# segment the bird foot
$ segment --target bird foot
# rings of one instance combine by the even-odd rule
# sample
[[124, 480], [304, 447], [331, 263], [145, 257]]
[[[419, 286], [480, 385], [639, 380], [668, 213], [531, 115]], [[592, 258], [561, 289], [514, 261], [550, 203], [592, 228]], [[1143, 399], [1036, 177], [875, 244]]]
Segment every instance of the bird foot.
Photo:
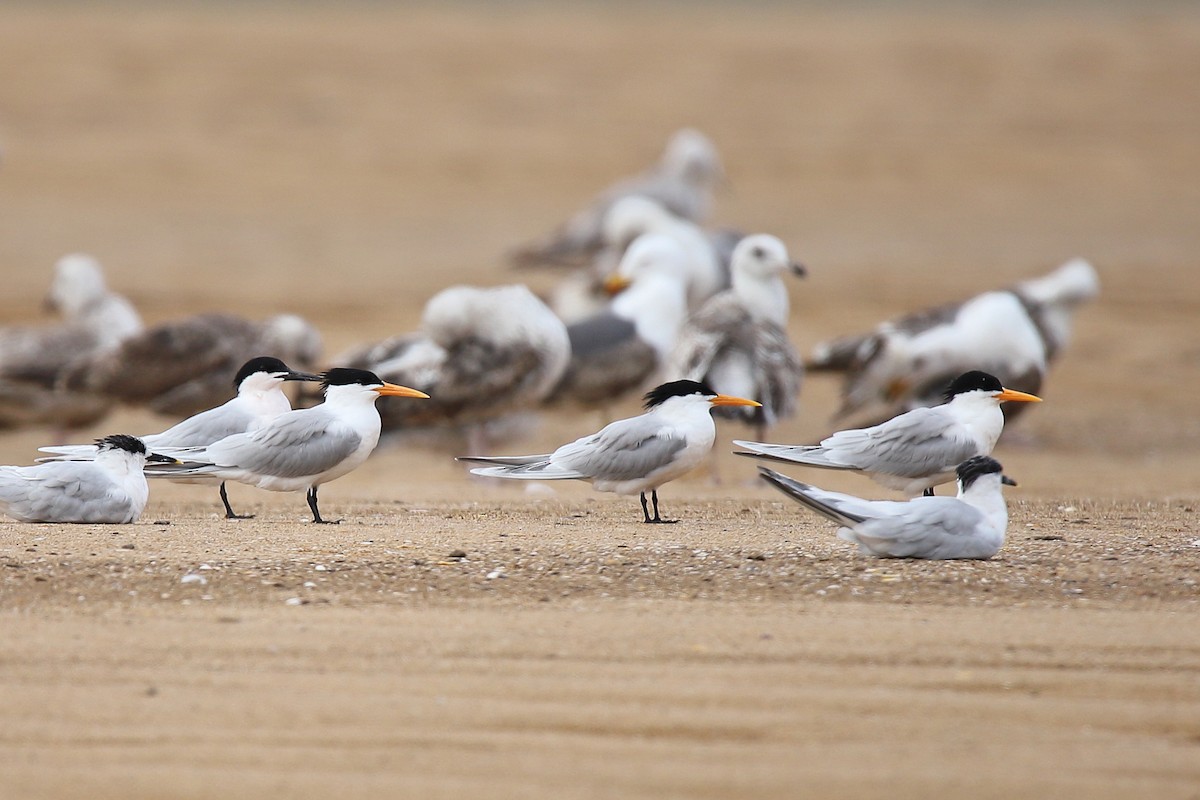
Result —
[[320, 524], [337, 525], [342, 523], [343, 519], [332, 520], [316, 519], [312, 521], [315, 524]]
[[257, 516], [254, 514], [242, 514], [228, 513], [224, 516], [226, 520], [233, 520], [252, 519]]
[[676, 519], [672, 519], [655, 518], [651, 519], [645, 519], [644, 522], [646, 524], [675, 524], [680, 521]]

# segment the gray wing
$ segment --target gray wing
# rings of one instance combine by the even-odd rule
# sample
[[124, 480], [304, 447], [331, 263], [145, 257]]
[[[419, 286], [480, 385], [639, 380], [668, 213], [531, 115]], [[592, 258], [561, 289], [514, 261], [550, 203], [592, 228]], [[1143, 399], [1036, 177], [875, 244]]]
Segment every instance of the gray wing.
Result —
[[122, 523], [131, 521], [136, 515], [131, 501], [124, 493], [115, 491], [113, 481], [92, 463], [68, 461], [27, 468], [4, 468], [0, 475], [0, 502], [6, 506], [7, 513], [24, 521], [65, 522], [101, 522]]
[[628, 321], [608, 311], [567, 328], [572, 347], [571, 360], [560, 383], [547, 399], [547, 403], [571, 401], [587, 404], [609, 402], [627, 392], [640, 388], [655, 372], [659, 365], [656, 351], [636, 335], [636, 328]]
[[321, 473], [339, 464], [359, 447], [362, 438], [347, 427], [332, 421], [318, 409], [304, 409], [285, 413], [267, 425], [254, 431], [229, 437], [207, 448], [205, 458], [219, 466], [240, 468], [257, 474], [285, 478], [301, 477]]
[[890, 504], [885, 513], [852, 527], [852, 534], [844, 537], [856, 542], [876, 556], [904, 558], [941, 559], [986, 557], [994, 553], [994, 547], [981, 548], [976, 532], [984, 517], [979, 511], [966, 503], [950, 497], [921, 497], [907, 503]]
[[853, 496], [825, 491], [811, 485], [798, 481], [768, 468], [759, 467], [760, 477], [785, 494], [823, 516], [843, 526], [850, 526], [861, 522], [867, 518], [869, 503]]
[[907, 477], [922, 477], [953, 470], [960, 462], [979, 454], [972, 439], [953, 435], [957, 427], [952, 418], [942, 407], [915, 409], [875, 427], [840, 431], [823, 440], [821, 444], [831, 459], [866, 470]]
[[187, 447], [206, 446], [232, 435], [245, 432], [254, 420], [252, 415], [237, 408], [235, 404], [224, 404], [190, 417], [162, 432], [142, 437], [148, 447]]
[[551, 462], [565, 469], [576, 471], [593, 479], [619, 481], [638, 479], [669, 463], [673, 456], [687, 445], [683, 439], [663, 435], [661, 429], [643, 416], [613, 422], [596, 434], [583, 438], [559, 448], [551, 457]]

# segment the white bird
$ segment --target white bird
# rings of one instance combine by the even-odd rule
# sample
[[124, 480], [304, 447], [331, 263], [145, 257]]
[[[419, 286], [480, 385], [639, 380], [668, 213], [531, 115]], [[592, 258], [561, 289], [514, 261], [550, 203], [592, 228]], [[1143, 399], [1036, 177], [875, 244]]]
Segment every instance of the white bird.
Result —
[[80, 523], [130, 523], [138, 520], [148, 500], [148, 486], [143, 470], [148, 462], [174, 462], [173, 458], [150, 452], [139, 438], [117, 433], [97, 441], [98, 451], [94, 460], [57, 462], [25, 467], [0, 466], [0, 512], [23, 522]]
[[616, 294], [607, 310], [567, 327], [571, 350], [571, 361], [559, 384], [546, 401], [551, 404], [571, 401], [587, 405], [604, 405], [627, 392], [660, 380], [687, 314], [686, 288], [687, 278], [686, 256], [678, 242], [670, 237], [652, 234], [641, 237], [630, 246], [622, 260], [621, 273], [609, 282], [609, 290]]
[[321, 339], [316, 329], [301, 317], [285, 313], [257, 322], [227, 314], [207, 313], [161, 323], [121, 342], [117, 347], [77, 363], [60, 379], [60, 386], [147, 407], [158, 413], [180, 417], [190, 416], [223, 403], [235, 396], [228, 379], [246, 360], [265, 353], [305, 368], [314, 364], [320, 353]]
[[[695, 310], [711, 297], [729, 285], [729, 276], [713, 238], [694, 222], [677, 216], [652, 199], [636, 195], [621, 199], [610, 208], [604, 219], [604, 234], [607, 247], [618, 259], [635, 239], [646, 234], [658, 234], [672, 237], [680, 244], [687, 256], [688, 278], [687, 282], [689, 309]], [[619, 261], [617, 273], [622, 274]], [[600, 269], [606, 269], [601, 262]]]
[[956, 378], [946, 390], [944, 404], [930, 408], [918, 408], [873, 427], [836, 432], [817, 445], [785, 445], [735, 440], [734, 444], [749, 451], [737, 454], [830, 469], [859, 471], [886, 487], [900, 491], [911, 497], [923, 493], [932, 494], [932, 487], [953, 480], [957, 465], [972, 457], [990, 455], [1005, 424], [999, 404], [1006, 401], [1041, 402], [1037, 396], [1004, 388], [995, 376], [979, 371], [970, 371]]
[[142, 331], [142, 320], [126, 298], [109, 290], [99, 263], [92, 257], [80, 253], [62, 257], [56, 264], [50, 289], [45, 302], [47, 308], [58, 312], [63, 319], [59, 324], [30, 327], [15, 326], [0, 328], [0, 428], [52, 423], [61, 429], [81, 427], [97, 421], [110, 411], [112, 401], [94, 394], [65, 391], [57, 388], [60, 378], [80, 361], [113, 348], [123, 340]]
[[863, 555], [888, 558], [949, 559], [989, 559], [1003, 546], [1008, 518], [1006, 505], [1001, 489], [1002, 484], [1017, 485], [1003, 474], [1001, 464], [988, 456], [978, 456], [961, 463], [956, 470], [959, 488], [957, 497], [920, 497], [907, 501], [872, 501], [825, 490], [794, 480], [772, 470], [760, 467], [761, 477], [787, 495], [840, 525], [838, 537], [856, 544]]
[[684, 256], [688, 305], [689, 310], [695, 311], [708, 299], [729, 285], [729, 273], [722, 248], [728, 246], [722, 238], [720, 243], [696, 224], [673, 214], [660, 204], [646, 197], [636, 195], [623, 198], [614, 203], [605, 215], [603, 226], [605, 247], [597, 256], [590, 267], [578, 271], [562, 280], [552, 290], [550, 300], [556, 314], [570, 324], [593, 314], [603, 307], [606, 297], [606, 281], [616, 275], [618, 280], [630, 277], [624, 255], [635, 240], [649, 234], [668, 236], [676, 240]]
[[386, 398], [378, 404], [384, 430], [447, 425], [466, 427], [472, 440], [478, 440], [483, 423], [535, 407], [557, 386], [571, 359], [571, 346], [565, 324], [525, 286], [512, 285], [490, 288], [459, 286], [441, 291], [426, 304], [419, 333], [396, 336], [342, 355], [335, 363], [371, 370], [385, 380], [417, 388], [431, 396], [430, 402], [416, 404]]
[[[471, 470], [481, 476], [528, 480], [580, 479], [590, 481], [595, 489], [625, 495], [639, 493], [645, 523], [674, 522], [660, 518], [656, 488], [694, 469], [711, 450], [715, 437], [715, 426], [709, 411], [715, 406], [757, 406], [757, 401], [721, 395], [703, 384], [692, 381], [675, 381], [660, 385], [646, 395], [646, 414], [612, 422], [599, 432], [562, 446], [550, 454], [503, 457], [463, 457], [458, 460], [495, 465]], [[646, 495], [651, 492], [654, 514], [651, 518]]]
[[[810, 370], [844, 370], [843, 403], [836, 417], [878, 419], [937, 402], [941, 387], [955, 375], [973, 367], [995, 374], [1005, 385], [1033, 393], [1040, 392], [1049, 367], [1069, 341], [1072, 318], [1079, 306], [1098, 295], [1099, 281], [1093, 266], [1077, 257], [1043, 277], [1025, 281], [1010, 288], [986, 292], [965, 301], [929, 309], [882, 323], [872, 332], [818, 344], [808, 364]], [[1006, 408], [1009, 420], [1022, 406]]]
[[147, 470], [148, 476], [160, 478], [206, 476], [220, 480], [233, 480], [267, 490], [283, 492], [304, 491], [315, 523], [325, 523], [318, 510], [317, 491], [319, 486], [346, 474], [361, 465], [375, 448], [380, 435], [381, 421], [374, 402], [381, 396], [428, 398], [426, 394], [413, 389], [388, 383], [369, 371], [349, 368], [333, 368], [323, 374], [325, 401], [315, 407], [289, 411], [250, 431], [229, 436], [202, 448], [167, 451], [185, 461], [181, 465]]
[[724, 413], [754, 425], [761, 440], [769, 426], [794, 413], [803, 374], [802, 360], [788, 337], [789, 298], [781, 276], [788, 271], [800, 276], [806, 275], [803, 266], [791, 260], [784, 243], [774, 236], [763, 234], [742, 238], [732, 256], [732, 288], [710, 298], [684, 325], [672, 358], [672, 375], [704, 382], [723, 394], [758, 398], [763, 406], [752, 409], [723, 409]]
[[[245, 363], [235, 376], [233, 384], [237, 393], [235, 397], [221, 405], [188, 418], [162, 432], [139, 437], [153, 450], [206, 447], [228, 436], [256, 429], [278, 416], [291, 410], [291, 404], [283, 389], [285, 381], [321, 381], [321, 376], [292, 370], [279, 359], [272, 357], [256, 357]], [[97, 445], [64, 445], [38, 448], [43, 452], [57, 454], [39, 461], [85, 460], [97, 457]], [[253, 515], [236, 515], [230, 505], [224, 480], [220, 480], [219, 493], [228, 519], [252, 518]], [[180, 482], [215, 482], [214, 478], [204, 475], [179, 479]]]
[[587, 262], [603, 245], [602, 225], [605, 214], [614, 203], [629, 195], [640, 195], [654, 200], [685, 220], [703, 221], [709, 213], [713, 190], [724, 177], [719, 155], [709, 138], [694, 129], [682, 129], [672, 136], [659, 162], [645, 173], [618, 182], [599, 195], [585, 208], [543, 239], [517, 248], [509, 258], [517, 266], [565, 264], [578, 266]]

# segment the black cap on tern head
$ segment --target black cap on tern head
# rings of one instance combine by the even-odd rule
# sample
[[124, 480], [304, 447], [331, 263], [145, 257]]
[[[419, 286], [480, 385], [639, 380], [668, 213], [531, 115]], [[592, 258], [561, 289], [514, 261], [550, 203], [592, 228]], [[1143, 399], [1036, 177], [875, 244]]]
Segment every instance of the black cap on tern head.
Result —
[[[965, 489], [982, 476], [990, 474], [1002, 474], [1003, 468], [999, 462], [988, 456], [975, 456], [959, 464], [956, 470], [958, 479]], [[1011, 485], [1015, 485], [1014, 481]]]
[[130, 453], [143, 455], [147, 454], [147, 450], [143, 441], [136, 437], [124, 434], [114, 434], [96, 440], [97, 447], [101, 450], [107, 450], [119, 449]]
[[345, 385], [382, 386], [385, 382], [371, 371], [353, 368], [332, 368], [322, 374], [322, 383], [324, 388]]
[[947, 403], [957, 395], [972, 391], [980, 390], [997, 393], [1002, 392], [1004, 388], [999, 379], [988, 373], [976, 369], [962, 374], [953, 380], [948, 386], [944, 394]]
[[281, 373], [286, 373], [290, 371], [286, 364], [278, 358], [270, 357], [257, 357], [249, 360], [236, 373], [233, 384], [235, 389], [239, 387], [244, 380], [255, 373], [266, 373], [270, 374]]
[[679, 380], [661, 384], [653, 389], [644, 396], [644, 406], [647, 410], [655, 407], [670, 398], [692, 395], [715, 396], [719, 394], [705, 383], [688, 380]]

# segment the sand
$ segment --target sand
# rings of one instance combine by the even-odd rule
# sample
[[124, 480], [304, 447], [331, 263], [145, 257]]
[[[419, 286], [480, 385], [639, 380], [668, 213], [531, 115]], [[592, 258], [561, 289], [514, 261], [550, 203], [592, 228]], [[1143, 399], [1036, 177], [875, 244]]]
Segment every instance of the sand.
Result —
[[[823, 522], [753, 481], [753, 466], [718, 445], [722, 485], [696, 473], [660, 493], [677, 526], [641, 526], [636, 502], [568, 483], [535, 489], [470, 481], [450, 458], [461, 442], [391, 441], [357, 472], [321, 489], [322, 510], [340, 526], [310, 526], [302, 498], [233, 486], [231, 496], [255, 520], [221, 520], [214, 490], [156, 484], [144, 518], [133, 526], [0, 525], [0, 795], [6, 798], [419, 796], [424, 797], [1200, 797], [1200, 437], [1197, 254], [1200, 250], [1199, 14], [1182, 4], [1025, 5], [998, 11], [874, 6], [510, 6], [291, 8], [267, 4], [149, 8], [7, 5], [0, 14], [0, 253], [4, 323], [35, 323], [51, 263], [69, 250], [92, 251], [152, 322], [212, 308], [258, 316], [294, 310], [319, 324], [330, 352], [414, 327], [425, 299], [447, 284], [525, 281], [544, 291], [558, 275], [508, 271], [502, 253], [554, 224], [606, 183], [651, 161], [672, 129], [695, 124], [717, 141], [731, 178], [714, 221], [780, 235], [811, 272], [792, 289], [792, 336], [803, 347], [898, 313], [1036, 275], [1077, 254], [1095, 262], [1104, 284], [1035, 408], [1003, 440], [996, 454], [1022, 486], [1010, 492], [1009, 542], [991, 562], [917, 563], [862, 559]], [[809, 377], [799, 417], [778, 427], [779, 441], [808, 441], [828, 432], [838, 387], [831, 377]], [[595, 429], [593, 415], [557, 413], [529, 422], [504, 446], [533, 452]], [[169, 421], [126, 408], [80, 436], [161, 430]], [[50, 430], [0, 433], [0, 463], [28, 463]], [[888, 496], [858, 476], [802, 474], [833, 489]]]

